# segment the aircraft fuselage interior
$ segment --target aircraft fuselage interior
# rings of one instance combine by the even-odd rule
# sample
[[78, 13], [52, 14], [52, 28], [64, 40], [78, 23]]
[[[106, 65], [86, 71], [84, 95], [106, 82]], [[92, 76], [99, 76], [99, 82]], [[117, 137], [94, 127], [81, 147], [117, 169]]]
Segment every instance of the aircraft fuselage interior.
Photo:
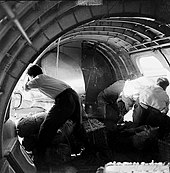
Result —
[[[158, 78], [167, 78], [170, 82], [170, 4], [169, 0], [61, 0], [49, 1], [45, 0], [43, 1], [0, 1], [0, 121], [0, 173], [33, 173], [44, 172], [51, 173], [55, 172], [72, 173], [103, 173], [106, 163], [131, 163], [135, 164], [159, 162], [161, 164], [170, 162], [170, 111], [166, 112], [166, 120], [157, 120], [160, 122], [166, 122], [164, 126], [165, 131], [162, 136], [158, 135], [160, 127], [156, 124], [157, 118], [151, 118], [151, 124], [142, 124], [136, 128], [132, 126], [134, 119], [133, 114], [135, 105], [134, 101], [132, 107], [126, 110], [122, 116], [120, 116], [120, 110], [117, 105], [119, 97], [125, 88], [126, 81], [139, 80], [126, 89], [127, 94], [136, 93], [145, 89], [140, 87], [151, 85], [155, 86], [156, 82]], [[58, 145], [59, 149], [51, 150], [48, 154], [49, 163], [41, 168], [34, 163], [35, 156], [33, 151], [34, 145], [33, 137], [34, 125], [38, 126], [36, 121], [45, 121], [41, 118], [46, 116], [55, 102], [36, 89], [25, 91], [24, 86], [28, 80], [27, 69], [33, 64], [38, 64], [46, 75], [63, 81], [72, 87], [79, 95], [81, 111], [81, 123], [87, 133], [88, 141], [97, 150], [92, 154], [81, 154], [87, 150], [74, 139], [74, 134], [67, 137], [66, 144]], [[111, 91], [116, 98], [110, 98], [102, 102], [100, 97], [104, 90], [117, 82], [121, 82]], [[166, 89], [166, 93], [170, 98], [170, 84]], [[56, 159], [56, 155], [61, 157]], [[108, 102], [112, 99], [112, 103]], [[23, 129], [21, 130], [19, 124]]]

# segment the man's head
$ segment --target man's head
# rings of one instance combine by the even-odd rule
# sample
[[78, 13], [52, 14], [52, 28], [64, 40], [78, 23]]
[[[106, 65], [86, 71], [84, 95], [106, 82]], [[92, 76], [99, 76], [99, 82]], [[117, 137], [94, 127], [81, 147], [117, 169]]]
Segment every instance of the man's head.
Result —
[[161, 77], [157, 79], [157, 85], [161, 86], [165, 91], [166, 89], [169, 85], [169, 83], [168, 79], [164, 77]]
[[29, 76], [34, 78], [35, 77], [38, 75], [43, 74], [43, 72], [41, 68], [41, 67], [36, 64], [34, 65], [32, 65], [32, 66], [28, 68], [27, 73]]

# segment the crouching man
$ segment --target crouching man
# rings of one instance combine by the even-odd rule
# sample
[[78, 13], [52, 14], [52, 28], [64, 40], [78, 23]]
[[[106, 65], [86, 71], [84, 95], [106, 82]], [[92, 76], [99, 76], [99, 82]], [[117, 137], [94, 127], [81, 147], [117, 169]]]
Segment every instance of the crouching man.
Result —
[[138, 101], [134, 107], [133, 116], [133, 120], [134, 124], [136, 127], [144, 124], [149, 125], [153, 127], [157, 127], [157, 125], [160, 129], [162, 135], [164, 133], [168, 130], [170, 130], [169, 126], [169, 122], [170, 122], [168, 115], [167, 117], [166, 115], [169, 110], [169, 97], [167, 93], [166, 94], [166, 89], [169, 85], [169, 82], [167, 78], [161, 77], [157, 79], [156, 85], [148, 87], [147, 87], [142, 91], [140, 92]]

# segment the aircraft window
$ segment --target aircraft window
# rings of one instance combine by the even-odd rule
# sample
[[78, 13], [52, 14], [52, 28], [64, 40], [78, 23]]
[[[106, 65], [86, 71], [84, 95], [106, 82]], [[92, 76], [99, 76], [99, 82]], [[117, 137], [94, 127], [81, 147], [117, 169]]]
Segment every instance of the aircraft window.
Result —
[[12, 98], [13, 104], [12, 102], [13, 106], [13, 109], [17, 109], [21, 106], [22, 102], [22, 94], [19, 92], [14, 92], [12, 97], [13, 99]]
[[141, 57], [139, 60], [140, 65], [143, 75], [146, 76], [153, 78], [160, 76], [167, 76], [167, 71], [163, 66], [159, 60], [153, 56], [149, 56], [151, 57]]

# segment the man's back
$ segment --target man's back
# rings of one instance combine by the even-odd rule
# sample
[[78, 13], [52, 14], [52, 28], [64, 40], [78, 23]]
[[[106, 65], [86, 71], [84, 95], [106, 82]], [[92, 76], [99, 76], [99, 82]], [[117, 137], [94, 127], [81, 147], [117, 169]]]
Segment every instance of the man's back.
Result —
[[166, 108], [169, 101], [169, 98], [165, 90], [163, 90], [163, 88], [157, 85], [155, 86], [146, 87], [140, 94], [139, 97], [139, 102], [152, 107], [161, 111]]
[[122, 92], [125, 82], [124, 80], [119, 80], [115, 82], [111, 85], [105, 89], [104, 90], [105, 97], [106, 96], [118, 95]]

